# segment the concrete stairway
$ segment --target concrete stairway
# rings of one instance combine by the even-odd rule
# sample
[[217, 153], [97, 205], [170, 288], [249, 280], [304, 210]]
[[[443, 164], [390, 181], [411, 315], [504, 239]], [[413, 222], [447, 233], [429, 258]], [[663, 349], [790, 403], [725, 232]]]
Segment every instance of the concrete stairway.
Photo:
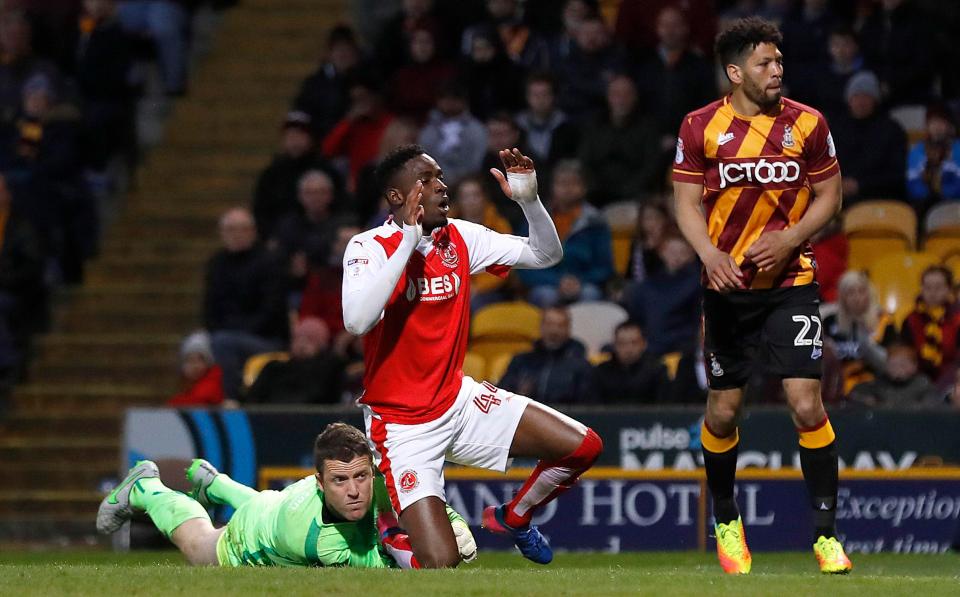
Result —
[[115, 476], [121, 464], [120, 441], [123, 411], [129, 406], [160, 405], [177, 389], [177, 349], [181, 336], [200, 325], [203, 264], [217, 246], [216, 219], [225, 208], [249, 202], [255, 176], [268, 162], [276, 146], [279, 124], [301, 79], [314, 69], [329, 26], [347, 20], [346, 0], [245, 0], [226, 14], [216, 34], [212, 51], [194, 71], [190, 96], [178, 102], [166, 126], [165, 138], [138, 174], [136, 187], [105, 238], [101, 257], [89, 267], [85, 284], [64, 298], [55, 315], [55, 331], [38, 340], [38, 350], [27, 383], [15, 389], [10, 416], [0, 423], [0, 544], [39, 542], [63, 544], [95, 542], [94, 520], [103, 479]]

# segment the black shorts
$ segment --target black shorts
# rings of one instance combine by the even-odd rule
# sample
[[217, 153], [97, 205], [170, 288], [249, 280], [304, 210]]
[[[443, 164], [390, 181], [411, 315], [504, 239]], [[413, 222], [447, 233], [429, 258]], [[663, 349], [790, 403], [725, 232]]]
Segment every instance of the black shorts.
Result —
[[743, 387], [757, 364], [762, 364], [766, 373], [783, 378], [801, 378], [820, 379], [822, 368], [822, 325], [819, 313], [818, 285], [814, 283], [802, 286], [762, 290], [734, 291], [722, 294], [711, 290], [704, 290], [704, 353], [710, 389], [719, 390]]

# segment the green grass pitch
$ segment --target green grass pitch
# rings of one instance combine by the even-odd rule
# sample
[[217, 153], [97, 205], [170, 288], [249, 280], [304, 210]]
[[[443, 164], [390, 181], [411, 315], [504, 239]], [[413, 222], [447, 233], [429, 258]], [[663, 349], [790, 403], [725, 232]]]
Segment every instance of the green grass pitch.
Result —
[[747, 577], [724, 577], [712, 554], [683, 553], [580, 554], [559, 552], [551, 566], [536, 566], [525, 561], [516, 553], [483, 552], [478, 562], [456, 570], [409, 572], [391, 570], [246, 568], [242, 569], [188, 568], [176, 552], [146, 552], [123, 554], [104, 552], [4, 552], [0, 553], [0, 595], [229, 595], [340, 595], [390, 597], [409, 595], [674, 595], [719, 596], [784, 595], [788, 597], [909, 595], [919, 597], [960, 594], [960, 556], [954, 554], [932, 555], [856, 555], [853, 573], [842, 578], [819, 575], [812, 553], [754, 554], [753, 573]]

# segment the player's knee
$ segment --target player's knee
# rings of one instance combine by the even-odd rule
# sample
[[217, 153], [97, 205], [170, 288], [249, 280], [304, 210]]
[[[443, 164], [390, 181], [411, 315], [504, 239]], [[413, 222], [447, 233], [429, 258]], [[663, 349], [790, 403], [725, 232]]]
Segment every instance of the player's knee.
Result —
[[821, 423], [825, 416], [825, 412], [820, 401], [811, 399], [812, 400], [802, 400], [794, 403], [793, 408], [794, 415], [800, 426], [806, 428], [815, 426]]
[[432, 547], [420, 550], [415, 550], [415, 555], [421, 567], [426, 569], [449, 568], [455, 567], [461, 562], [461, 557], [459, 552], [454, 545], [452, 550], [448, 548], [438, 548], [432, 545]]
[[591, 428], [587, 428], [587, 430], [581, 446], [583, 462], [583, 468], [588, 468], [593, 465], [603, 452], [603, 442], [599, 435]]

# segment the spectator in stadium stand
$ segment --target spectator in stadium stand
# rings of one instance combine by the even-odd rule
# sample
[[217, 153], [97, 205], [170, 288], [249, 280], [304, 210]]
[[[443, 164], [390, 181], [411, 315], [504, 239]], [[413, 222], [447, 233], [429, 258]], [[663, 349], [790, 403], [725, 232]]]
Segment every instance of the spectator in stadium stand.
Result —
[[793, 96], [804, 103], [817, 107], [832, 122], [846, 113], [847, 107], [844, 91], [849, 80], [853, 75], [864, 69], [864, 59], [861, 52], [858, 36], [848, 24], [840, 23], [833, 26], [827, 39], [827, 49], [828, 57], [824, 64], [821, 64], [813, 77], [796, 79], [791, 75], [789, 79]]
[[636, 199], [648, 196], [662, 186], [661, 149], [657, 123], [641, 110], [635, 81], [624, 73], [613, 76], [607, 85], [607, 109], [585, 126], [579, 150], [579, 156], [584, 166], [590, 202], [599, 208], [619, 200]]
[[242, 369], [247, 359], [254, 354], [279, 350], [283, 347], [289, 330], [286, 309], [286, 277], [278, 258], [257, 242], [256, 226], [252, 214], [244, 208], [229, 209], [220, 219], [219, 229], [223, 247], [213, 255], [207, 263], [204, 302], [204, 324], [211, 337], [212, 350], [217, 364], [223, 369], [224, 390], [227, 397], [236, 400], [241, 386]]
[[[54, 85], [45, 74], [37, 73], [22, 85], [22, 105], [13, 123], [0, 125], [0, 168], [7, 172], [12, 182], [16, 178], [18, 191], [25, 188], [29, 192], [17, 195], [38, 203], [27, 207], [25, 213], [47, 212], [34, 220], [39, 231], [56, 251], [59, 278], [70, 284], [82, 283], [84, 261], [95, 253], [98, 240], [99, 218], [98, 207], [83, 178], [80, 139], [79, 114], [75, 107], [57, 99]], [[41, 221], [49, 223], [50, 227], [43, 231]]]
[[165, 91], [169, 96], [180, 96], [186, 92], [188, 59], [189, 55], [188, 30], [189, 14], [187, 9], [189, 0], [121, 0], [118, 7], [118, 17], [122, 26], [128, 33], [149, 38], [154, 44]]
[[[451, 207], [450, 216], [479, 224], [498, 233], [511, 234], [513, 229], [490, 198], [492, 193], [488, 183], [488, 178], [480, 175], [469, 175], [460, 181], [452, 194], [453, 200]], [[509, 296], [505, 288], [507, 280], [484, 271], [471, 276], [470, 286], [471, 294], [471, 312], [475, 313], [484, 306], [496, 302], [508, 300]]]
[[333, 179], [337, 197], [342, 194], [342, 180], [332, 166], [317, 153], [312, 131], [313, 121], [308, 113], [300, 111], [289, 111], [286, 116], [281, 127], [280, 151], [259, 175], [255, 187], [252, 207], [261, 239], [265, 240], [271, 237], [277, 222], [284, 214], [301, 210], [298, 198], [298, 185], [303, 174], [311, 170], [323, 170]]
[[923, 408], [942, 404], [942, 392], [937, 390], [931, 380], [918, 369], [917, 353], [911, 345], [895, 344], [887, 349], [886, 365], [882, 373], [873, 380], [862, 383], [854, 387], [849, 397], [851, 401], [857, 402], [870, 406], [905, 408]]
[[586, 16], [575, 31], [575, 43], [566, 59], [553, 67], [559, 81], [558, 90], [558, 104], [575, 122], [583, 122], [596, 111], [603, 108], [608, 84], [615, 74], [623, 71], [626, 65], [625, 55], [621, 47], [612, 40], [610, 32], [606, 24], [600, 16]]
[[381, 224], [388, 215], [387, 205], [378, 188], [374, 174], [378, 163], [391, 151], [398, 146], [417, 143], [421, 130], [417, 123], [407, 118], [397, 117], [387, 127], [381, 140], [377, 159], [369, 164], [362, 170], [357, 182], [357, 189], [354, 195], [354, 200], [350, 207], [350, 211], [358, 214], [360, 223], [368, 223], [371, 227]]
[[572, 123], [564, 112], [556, 106], [556, 79], [548, 72], [537, 72], [527, 77], [525, 88], [526, 109], [519, 113], [516, 118], [516, 123], [523, 132], [529, 154], [536, 162], [538, 167], [538, 176], [549, 185], [550, 167], [560, 159], [576, 157], [580, 134], [578, 127]]
[[131, 41], [116, 18], [116, 0], [88, 1], [84, 5], [85, 11], [74, 30], [76, 38], [74, 71], [81, 101], [84, 156], [84, 161], [88, 169], [87, 179], [94, 182], [102, 193], [108, 192], [105, 172], [110, 159], [119, 153], [124, 154], [128, 162], [132, 162], [136, 155], [136, 128], [134, 113], [137, 90], [132, 78]]
[[666, 402], [668, 398], [669, 380], [665, 365], [647, 349], [647, 342], [641, 326], [637, 322], [627, 321], [616, 326], [613, 342], [613, 354], [611, 359], [594, 367], [594, 385], [596, 389], [598, 401], [603, 404], [630, 403], [645, 403], [650, 404]]
[[295, 110], [304, 112], [310, 116], [312, 131], [316, 138], [323, 138], [346, 112], [349, 107], [347, 82], [351, 73], [358, 68], [371, 68], [363, 63], [363, 54], [352, 28], [344, 25], [333, 27], [327, 37], [326, 54], [316, 71], [306, 78], [302, 83], [293, 104]]
[[269, 242], [270, 248], [276, 250], [287, 262], [291, 276], [296, 280], [304, 281], [309, 264], [321, 264], [326, 262], [333, 231], [332, 217], [334, 212], [335, 192], [333, 182], [327, 174], [319, 170], [309, 170], [300, 178], [298, 199], [303, 210], [290, 212], [280, 219]]
[[836, 217], [812, 236], [810, 240], [817, 266], [816, 276], [821, 300], [825, 303], [833, 303], [837, 301], [839, 280], [843, 274], [847, 270], [849, 254], [849, 242], [843, 229], [841, 217]]
[[14, 381], [18, 376], [30, 335], [35, 332], [46, 316], [47, 293], [44, 281], [45, 262], [39, 239], [30, 222], [15, 209], [4, 177], [0, 175], [0, 393], [7, 382]]
[[21, 105], [24, 84], [36, 75], [44, 75], [51, 84], [59, 88], [61, 81], [59, 71], [53, 63], [37, 56], [32, 45], [32, 29], [22, 12], [14, 10], [0, 14], [0, 53], [3, 57], [0, 67], [0, 124], [12, 123], [16, 118]]
[[874, 10], [863, 23], [859, 33], [864, 54], [868, 64], [875, 68], [882, 84], [884, 104], [888, 107], [910, 104], [927, 104], [932, 99], [933, 85], [936, 74], [936, 62], [933, 44], [934, 36], [927, 24], [925, 10], [912, 0], [885, 0], [873, 4]]
[[[408, 60], [395, 71], [390, 84], [390, 107], [396, 114], [410, 118], [419, 123], [424, 123], [427, 114], [434, 106], [441, 88], [448, 82], [457, 76], [456, 66], [437, 52], [436, 43], [436, 32], [422, 25], [410, 33]], [[418, 84], [410, 84], [414, 80]]]
[[[561, 7], [556, 29], [548, 39], [550, 55], [549, 62], [552, 70], [560, 64], [569, 56], [575, 43], [575, 33], [585, 18], [599, 14], [599, 8], [596, 0], [564, 0]], [[542, 4], [552, 10], [556, 10], [555, 0], [542, 0]], [[525, 8], [525, 14], [529, 14], [529, 10]], [[533, 18], [538, 18], [535, 14]]]
[[541, 338], [536, 340], [531, 351], [515, 355], [510, 362], [499, 386], [510, 391], [554, 407], [570, 404], [595, 403], [595, 390], [593, 384], [593, 370], [586, 358], [586, 349], [581, 342], [571, 337], [571, 317], [568, 309], [561, 307], [552, 307], [544, 310], [541, 326]]
[[950, 113], [944, 107], [928, 107], [926, 117], [925, 138], [912, 146], [907, 157], [907, 188], [908, 198], [918, 212], [922, 214], [932, 205], [943, 199], [960, 199], [960, 141], [956, 137], [956, 127]]
[[180, 347], [180, 375], [182, 391], [168, 400], [166, 405], [176, 407], [216, 407], [221, 405], [225, 399], [223, 387], [223, 371], [214, 361], [209, 334], [202, 330], [191, 334], [185, 338]]
[[690, 26], [691, 45], [707, 56], [712, 55], [714, 40], [717, 30], [717, 16], [714, 0], [622, 0], [618, 9], [615, 26], [615, 37], [633, 53], [642, 53], [653, 50], [657, 44], [656, 29], [656, 18], [666, 6], [677, 6], [683, 11]]
[[322, 153], [325, 158], [343, 162], [347, 173], [347, 190], [352, 193], [356, 190], [358, 172], [376, 159], [384, 132], [394, 118], [393, 114], [385, 108], [381, 86], [376, 76], [371, 73], [353, 72], [347, 86], [350, 100], [349, 109], [322, 141]]
[[[907, 149], [907, 140], [903, 129], [884, 112], [879, 110], [881, 94], [879, 80], [871, 71], [861, 71], [850, 78], [845, 89], [845, 96], [848, 107], [848, 112], [831, 123], [832, 134], [839, 160], [843, 163], [842, 180], [844, 203], [848, 206], [862, 199], [891, 198], [905, 198], [905, 168]], [[876, 148], [868, 152], [863, 148]]]
[[631, 251], [626, 274], [627, 283], [639, 284], [651, 276], [660, 272], [665, 267], [660, 255], [660, 250], [666, 239], [677, 232], [676, 224], [665, 203], [661, 201], [653, 201], [643, 202], [640, 207], [636, 233], [632, 242]]
[[494, 112], [504, 110], [515, 112], [523, 107], [522, 85], [526, 73], [521, 66], [512, 62], [506, 54], [499, 36], [493, 27], [485, 26], [477, 29], [472, 35], [470, 52], [465, 56], [461, 69], [461, 79], [467, 87], [470, 111], [478, 118], [482, 120]]
[[690, 349], [697, 340], [700, 323], [701, 295], [701, 267], [691, 246], [677, 233], [671, 233], [663, 242], [658, 251], [663, 264], [662, 269], [651, 274], [638, 284], [629, 286], [624, 290], [624, 305], [633, 320], [643, 326], [648, 339], [648, 350], [656, 356]]
[[335, 404], [341, 402], [343, 361], [330, 350], [330, 331], [321, 319], [307, 318], [299, 321], [293, 326], [289, 360], [278, 360], [267, 362], [244, 397], [244, 402], [248, 404]]
[[920, 294], [917, 298], [915, 307], [903, 322], [901, 330], [901, 338], [904, 343], [912, 347], [919, 356], [919, 370], [940, 387], [948, 386], [960, 356], [960, 313], [954, 293], [954, 276], [950, 269], [941, 265], [927, 267], [921, 276]]
[[459, 81], [453, 81], [441, 90], [435, 109], [431, 111], [426, 124], [421, 131], [418, 141], [430, 155], [443, 165], [444, 182], [449, 186], [456, 185], [464, 176], [478, 171], [483, 161], [487, 143], [486, 127], [468, 109], [467, 91]]
[[610, 229], [602, 213], [594, 206], [586, 202], [586, 191], [581, 164], [575, 160], [564, 160], [555, 165], [548, 208], [563, 246], [563, 260], [558, 264], [547, 269], [517, 271], [518, 278], [530, 289], [528, 300], [541, 307], [546, 307], [583, 301], [601, 300], [604, 295], [604, 285], [613, 274], [613, 267]]
[[[832, 29], [838, 18], [831, 9], [829, 0], [804, 0], [800, 4], [795, 3], [789, 8], [780, 24], [780, 28], [783, 35], [783, 45], [781, 49], [785, 57], [789, 57], [789, 84], [792, 96], [796, 96], [793, 89], [810, 88], [820, 78], [824, 76], [825, 68], [829, 61], [828, 47]], [[822, 112], [825, 108], [819, 104], [813, 103]]]
[[549, 48], [546, 38], [523, 21], [518, 0], [485, 0], [487, 14], [482, 21], [467, 28], [462, 35], [461, 50], [464, 55], [471, 53], [473, 37], [478, 30], [490, 28], [496, 31], [499, 35], [507, 56], [513, 62], [528, 70], [549, 68]]
[[388, 77], [402, 64], [407, 55], [411, 33], [416, 29], [426, 27], [444, 36], [437, 39], [438, 54], [445, 54], [456, 51], [456, 45], [459, 40], [448, 39], [452, 28], [440, 16], [435, 9], [433, 0], [402, 0], [401, 10], [383, 26], [374, 44], [376, 64], [384, 71], [384, 75]]
[[823, 319], [823, 331], [824, 351], [830, 351], [840, 362], [842, 385], [841, 395], [847, 396], [856, 385], [871, 380], [885, 369], [887, 352], [884, 347], [891, 344], [896, 339], [896, 331], [891, 317], [884, 312], [878, 302], [874, 288], [864, 273], [857, 271], [848, 271], [840, 279], [838, 286], [837, 312]]
[[678, 125], [686, 115], [718, 97], [713, 66], [701, 54], [690, 47], [690, 31], [684, 12], [676, 6], [666, 6], [658, 14], [656, 24], [657, 46], [650, 52], [638, 57], [639, 65], [636, 71], [635, 80], [638, 84], [638, 92], [644, 111], [651, 114], [656, 122], [660, 140], [661, 170], [665, 169], [673, 156], [677, 141], [676, 134]]
[[[500, 111], [492, 114], [486, 119], [485, 124], [487, 135], [487, 148], [479, 171], [485, 173], [500, 167], [499, 150], [505, 147], [519, 148], [525, 155], [529, 155], [527, 144], [523, 131], [517, 124], [512, 114], [505, 111]], [[493, 201], [498, 211], [509, 221], [511, 229], [520, 229], [525, 225], [526, 219], [518, 204], [501, 193], [494, 192]], [[538, 178], [544, 181], [543, 185], [549, 184], [540, 174], [538, 165]]]
[[326, 325], [333, 339], [332, 344], [338, 354], [345, 355], [353, 337], [345, 331], [342, 315], [342, 296], [341, 291], [343, 272], [343, 258], [347, 245], [352, 237], [362, 231], [355, 221], [345, 216], [336, 218], [333, 240], [324, 263], [311, 263], [308, 269], [298, 314], [300, 320], [315, 318], [322, 320]]

